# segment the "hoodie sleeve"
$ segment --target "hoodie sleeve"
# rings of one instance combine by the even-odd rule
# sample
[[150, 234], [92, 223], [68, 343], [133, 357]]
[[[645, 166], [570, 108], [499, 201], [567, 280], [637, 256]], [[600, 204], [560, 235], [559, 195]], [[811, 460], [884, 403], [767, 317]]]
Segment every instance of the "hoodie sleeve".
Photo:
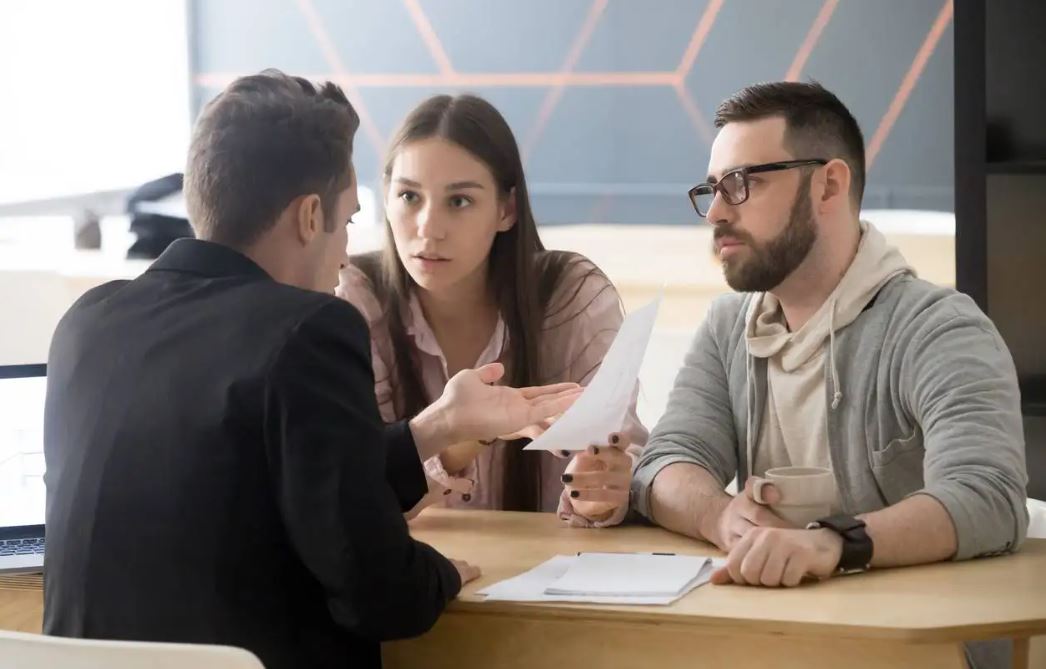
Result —
[[655, 428], [637, 463], [632, 485], [633, 504], [639, 513], [650, 519], [650, 493], [655, 477], [667, 466], [681, 461], [705, 468], [725, 486], [737, 473], [737, 436], [734, 425], [727, 370], [713, 328], [717, 320], [717, 301], [710, 306], [705, 320], [699, 329], [677, 377], [664, 415]]
[[918, 322], [902, 368], [906, 402], [923, 431], [924, 448], [924, 488], [915, 494], [928, 494], [938, 500], [950, 515], [958, 535], [957, 560], [1017, 550], [1024, 541], [1027, 529], [1025, 446], [1017, 376], [1011, 355], [994, 325], [971, 303], [955, 303], [969, 298], [958, 295], [942, 304], [947, 313], [934, 310]]

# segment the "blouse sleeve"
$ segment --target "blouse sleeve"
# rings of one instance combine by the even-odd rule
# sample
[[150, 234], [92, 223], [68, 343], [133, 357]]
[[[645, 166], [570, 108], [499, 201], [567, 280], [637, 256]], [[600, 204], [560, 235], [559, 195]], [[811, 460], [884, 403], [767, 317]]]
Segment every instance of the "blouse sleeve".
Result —
[[[375, 378], [375, 393], [383, 422], [392, 423], [405, 417], [396, 415], [394, 392], [389, 364], [385, 360], [390, 360], [392, 355], [388, 330], [383, 311], [368, 277], [357, 267], [350, 265], [341, 271], [339, 285], [336, 290], [337, 296], [353, 304], [364, 316], [370, 329], [373, 373]], [[465, 496], [473, 491], [476, 474], [474, 462], [456, 475], [451, 475], [445, 469], [439, 456], [434, 456], [423, 463], [428, 485], [428, 492], [406, 515], [408, 519], [416, 516], [425, 508], [439, 501], [446, 495], [453, 493]]]

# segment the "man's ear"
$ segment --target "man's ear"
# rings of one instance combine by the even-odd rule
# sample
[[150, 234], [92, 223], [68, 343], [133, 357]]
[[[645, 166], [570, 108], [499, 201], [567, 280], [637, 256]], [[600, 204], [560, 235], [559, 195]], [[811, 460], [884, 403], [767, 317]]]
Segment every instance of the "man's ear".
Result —
[[504, 232], [509, 230], [517, 223], [517, 199], [515, 186], [513, 187], [502, 201], [499, 207], [499, 219], [497, 228], [499, 232]]
[[291, 204], [298, 236], [303, 245], [307, 245], [319, 234], [324, 230], [324, 214], [321, 199], [318, 194], [310, 194], [298, 198]]
[[849, 165], [843, 159], [833, 159], [824, 166], [824, 186], [819, 203], [820, 207], [829, 208], [837, 206], [841, 203], [849, 207], [852, 175]]

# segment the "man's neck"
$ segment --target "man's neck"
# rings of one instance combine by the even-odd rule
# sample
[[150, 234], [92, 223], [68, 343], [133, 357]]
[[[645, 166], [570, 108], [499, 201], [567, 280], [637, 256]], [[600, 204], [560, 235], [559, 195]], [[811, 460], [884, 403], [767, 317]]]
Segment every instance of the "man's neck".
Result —
[[861, 236], [860, 227], [856, 220], [840, 221], [835, 234], [831, 236], [823, 235], [819, 237], [803, 262], [776, 288], [770, 292], [779, 300], [789, 330], [795, 332], [804, 326], [821, 307], [837, 287], [851, 265], [859, 247]]
[[282, 249], [267, 240], [262, 240], [239, 251], [260, 267], [276, 281], [288, 285], [297, 286], [301, 282], [294, 270], [294, 264], [288, 261], [286, 248]]

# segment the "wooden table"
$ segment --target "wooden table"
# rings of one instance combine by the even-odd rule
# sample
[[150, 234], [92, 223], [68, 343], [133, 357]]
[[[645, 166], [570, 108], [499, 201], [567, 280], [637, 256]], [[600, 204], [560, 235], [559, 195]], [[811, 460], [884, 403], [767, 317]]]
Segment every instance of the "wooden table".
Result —
[[1028, 637], [1046, 634], [1046, 540], [1030, 540], [1019, 554], [986, 560], [882, 571], [834, 579], [790, 590], [706, 585], [670, 606], [660, 607], [483, 602], [474, 592], [495, 582], [521, 573], [555, 555], [583, 551], [659, 551], [718, 556], [715, 548], [654, 528], [636, 526], [592, 531], [566, 528], [551, 515], [453, 511], [431, 508], [411, 523], [412, 534], [450, 556], [467, 560], [483, 568], [483, 578], [469, 585], [429, 634], [414, 640], [385, 645], [386, 668], [552, 667], [612, 669], [638, 667], [753, 667], [781, 669], [796, 667], [889, 667], [956, 668], [966, 666], [960, 642], [998, 638], [1018, 638], [1017, 666], [1027, 666]]
[[[668, 607], [632, 607], [600, 605], [485, 603], [473, 593], [489, 584], [523, 572], [554, 555], [588, 551], [662, 551], [706, 555], [718, 554], [712, 547], [651, 527], [628, 527], [599, 530], [569, 529], [551, 515], [429, 509], [411, 523], [412, 534], [452, 557], [466, 559], [482, 567], [484, 577], [468, 586], [430, 633], [418, 639], [385, 645], [386, 668], [552, 667], [606, 669], [641, 667], [756, 667], [777, 669], [844, 666], [848, 669], [878, 667], [963, 668], [962, 641], [998, 638], [1019, 638], [1017, 666], [1028, 666], [1028, 637], [1046, 634], [1046, 540], [1030, 540], [1019, 554], [987, 560], [872, 572], [786, 590], [707, 585]], [[39, 632], [43, 595], [37, 588], [13, 590], [0, 581], [0, 628]]]

